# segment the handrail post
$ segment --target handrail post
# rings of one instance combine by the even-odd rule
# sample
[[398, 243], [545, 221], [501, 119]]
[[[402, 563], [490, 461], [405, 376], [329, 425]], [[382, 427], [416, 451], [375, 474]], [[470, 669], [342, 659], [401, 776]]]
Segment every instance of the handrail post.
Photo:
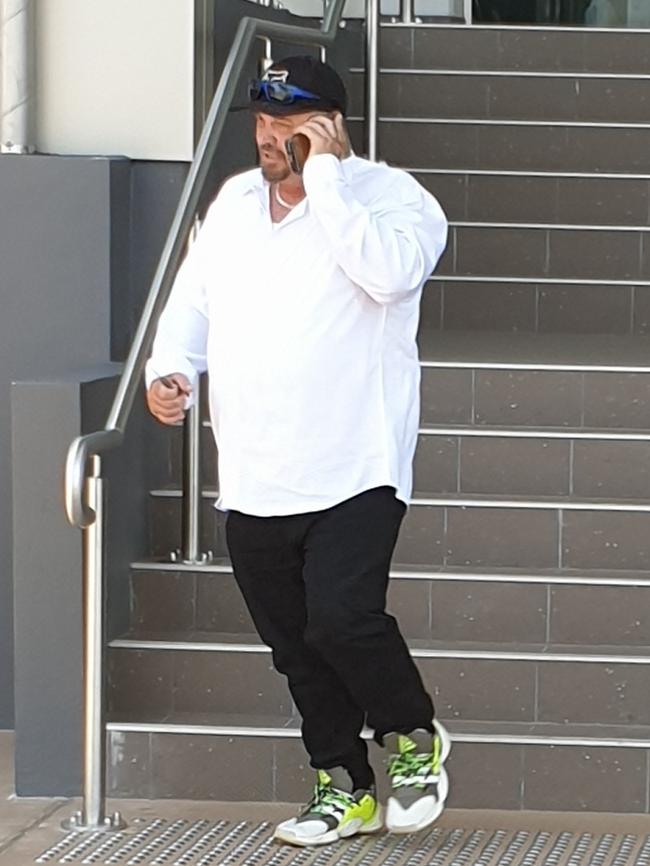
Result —
[[88, 504], [95, 514], [95, 520], [83, 529], [83, 584], [82, 588], [83, 610], [83, 772], [82, 807], [61, 825], [70, 831], [115, 831], [123, 828], [125, 824], [119, 812], [105, 816], [105, 753], [106, 741], [104, 687], [104, 604], [103, 483], [100, 457], [95, 455], [89, 459], [90, 471], [86, 479], [86, 495]]
[[463, 15], [464, 19], [466, 25], [472, 25], [473, 21], [473, 0], [463, 0], [464, 4], [464, 11]]
[[[182, 545], [180, 551], [172, 553], [171, 559], [176, 562], [180, 561], [188, 565], [206, 565], [213, 559], [212, 552], [200, 553], [201, 505], [202, 496], [201, 473], [201, 456], [202, 452], [201, 431], [201, 379], [197, 379], [194, 395], [193, 405], [187, 410], [183, 428], [182, 504]], [[201, 225], [198, 216], [194, 222], [188, 242], [188, 248], [196, 241]]]
[[415, 22], [414, 5], [414, 0], [402, 0], [401, 7], [401, 22], [405, 24], [412, 24]]
[[[378, 150], [378, 87], [379, 65], [379, 0], [366, 0], [366, 75], [367, 83], [366, 102], [367, 148], [368, 159], [376, 162]], [[405, 4], [409, 0], [404, 0]]]
[[392, 23], [398, 23], [410, 25], [422, 23], [422, 19], [415, 15], [415, 0], [401, 0], [400, 11], [399, 17], [393, 16], [391, 19]]

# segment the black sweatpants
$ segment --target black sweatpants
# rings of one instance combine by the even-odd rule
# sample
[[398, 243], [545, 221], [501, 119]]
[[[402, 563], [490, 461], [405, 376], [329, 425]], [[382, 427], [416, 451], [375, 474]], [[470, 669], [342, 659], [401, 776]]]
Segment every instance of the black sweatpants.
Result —
[[405, 508], [390, 486], [364, 492], [325, 511], [278, 517], [255, 517], [231, 510], [227, 518], [227, 540], [236, 579], [262, 640], [271, 647], [275, 668], [287, 676], [290, 691], [302, 718], [302, 737], [314, 768], [346, 767], [358, 787], [366, 787], [372, 780], [366, 745], [359, 735], [365, 720], [374, 729], [378, 743], [387, 732], [406, 733], [418, 727], [432, 730], [433, 706], [394, 619], [385, 609], [390, 561]]

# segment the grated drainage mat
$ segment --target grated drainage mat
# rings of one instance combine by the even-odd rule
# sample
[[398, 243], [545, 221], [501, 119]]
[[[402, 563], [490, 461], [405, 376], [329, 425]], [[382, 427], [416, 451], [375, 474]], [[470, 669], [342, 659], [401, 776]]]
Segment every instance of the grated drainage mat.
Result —
[[580, 833], [519, 830], [480, 830], [438, 828], [407, 836], [382, 835], [362, 836], [318, 848], [302, 849], [280, 844], [272, 840], [273, 824], [268, 823], [196, 820], [135, 819], [130, 830], [113, 834], [72, 832], [37, 857], [35, 863], [108, 864], [112, 866], [650, 866], [650, 835]]

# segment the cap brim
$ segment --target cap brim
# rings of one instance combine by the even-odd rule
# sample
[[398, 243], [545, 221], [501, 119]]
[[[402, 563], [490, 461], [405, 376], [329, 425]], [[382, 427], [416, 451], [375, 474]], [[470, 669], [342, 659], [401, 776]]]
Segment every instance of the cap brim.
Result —
[[274, 116], [284, 116], [307, 113], [311, 111], [321, 111], [325, 112], [340, 111], [338, 108], [318, 102], [301, 101], [300, 103], [291, 103], [286, 105], [258, 100], [244, 105], [232, 106], [230, 110], [234, 112], [247, 111], [254, 114], [262, 113]]

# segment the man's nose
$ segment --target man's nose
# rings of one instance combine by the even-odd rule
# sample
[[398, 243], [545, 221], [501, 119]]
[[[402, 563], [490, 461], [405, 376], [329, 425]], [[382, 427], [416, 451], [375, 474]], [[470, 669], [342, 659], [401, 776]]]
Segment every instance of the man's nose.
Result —
[[269, 131], [263, 131], [259, 138], [259, 142], [260, 146], [267, 146], [275, 148], [279, 148], [279, 140], [277, 136], [273, 133]]

